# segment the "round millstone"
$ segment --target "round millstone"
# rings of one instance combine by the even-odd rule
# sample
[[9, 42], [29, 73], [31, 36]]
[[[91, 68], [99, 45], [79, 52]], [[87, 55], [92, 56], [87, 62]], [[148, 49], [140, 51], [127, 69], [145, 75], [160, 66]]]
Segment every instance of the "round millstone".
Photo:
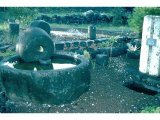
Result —
[[45, 30], [49, 35], [51, 30], [50, 26], [46, 21], [42, 20], [37, 20], [33, 21], [30, 25], [32, 27], [36, 27], [40, 28], [44, 30]]
[[51, 59], [49, 58], [53, 55], [54, 51], [54, 45], [52, 40], [50, 36], [43, 30], [39, 28], [34, 27], [32, 28], [33, 27], [29, 28], [24, 31], [23, 32], [19, 37], [18, 42], [16, 45], [16, 51], [18, 54], [23, 60], [23, 61], [28, 62], [39, 61], [41, 59], [45, 59], [43, 60]]

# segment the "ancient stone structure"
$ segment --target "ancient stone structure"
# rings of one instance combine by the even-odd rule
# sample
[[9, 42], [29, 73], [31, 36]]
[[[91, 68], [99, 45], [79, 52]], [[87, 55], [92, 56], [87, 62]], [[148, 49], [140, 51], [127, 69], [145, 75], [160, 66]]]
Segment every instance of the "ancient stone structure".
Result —
[[96, 27], [93, 25], [92, 25], [88, 27], [88, 35], [89, 39], [93, 40], [96, 39]]
[[140, 57], [140, 64], [139, 68], [140, 72], [150, 75], [155, 76], [159, 76], [160, 74], [160, 42], [160, 16], [155, 16], [149, 15], [144, 17], [143, 29], [142, 38], [141, 54]]
[[33, 21], [30, 25], [32, 27], [38, 27], [44, 30], [49, 34], [50, 34], [51, 29], [49, 24], [43, 20], [37, 20]]
[[21, 58], [26, 62], [40, 61], [38, 60], [42, 59], [46, 59], [46, 60], [50, 58], [53, 55], [54, 51], [54, 44], [52, 40], [48, 34], [43, 30], [39, 28], [33, 27], [33, 28], [31, 27], [27, 29], [19, 36], [18, 42], [16, 46], [16, 51]]
[[[62, 53], [54, 53], [54, 44], [52, 40], [47, 32], [40, 28], [36, 27], [30, 27], [22, 32], [22, 33], [19, 37], [16, 47], [16, 52], [17, 50], [18, 55], [8, 57], [0, 62], [0, 82], [2, 83], [7, 96], [12, 100], [38, 103], [47, 104], [60, 104], [69, 103], [77, 99], [85, 92], [89, 89], [90, 77], [89, 60], [86, 60], [83, 56], [77, 55], [76, 56], [68, 54]], [[56, 58], [60, 61], [59, 64], [63, 61], [66, 61], [61, 65], [63, 65], [69, 61], [69, 63], [74, 63], [74, 66], [66, 68], [60, 69], [54, 69], [54, 65], [58, 63], [53, 62]], [[18, 65], [25, 66], [25, 68], [17, 67]], [[45, 69], [41, 69], [41, 66], [45, 67]]]

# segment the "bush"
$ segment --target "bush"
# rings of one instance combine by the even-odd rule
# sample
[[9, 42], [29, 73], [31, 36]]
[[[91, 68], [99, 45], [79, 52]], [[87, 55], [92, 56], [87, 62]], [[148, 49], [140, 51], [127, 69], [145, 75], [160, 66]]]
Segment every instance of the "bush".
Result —
[[140, 33], [140, 38], [142, 33], [143, 20], [144, 16], [149, 15], [160, 15], [160, 8], [158, 7], [153, 7], [155, 8], [152, 7], [148, 8], [142, 7], [144, 8], [138, 7], [136, 8], [134, 8], [133, 13], [129, 18], [128, 20], [129, 26], [134, 28], [134, 30]]
[[29, 23], [37, 16], [38, 12], [36, 8], [32, 8], [20, 7], [9, 7], [5, 12], [5, 16], [6, 20], [7, 18], [11, 20], [17, 20], [21, 23], [19, 24], [26, 25]]
[[145, 109], [140, 112], [142, 113], [160, 113], [160, 107], [148, 106], [150, 107], [143, 108]]
[[126, 25], [127, 24], [128, 14], [129, 16], [130, 12], [128, 12], [126, 8], [120, 7], [116, 7], [118, 8], [113, 8], [111, 12], [114, 17], [113, 18], [112, 24], [116, 26]]

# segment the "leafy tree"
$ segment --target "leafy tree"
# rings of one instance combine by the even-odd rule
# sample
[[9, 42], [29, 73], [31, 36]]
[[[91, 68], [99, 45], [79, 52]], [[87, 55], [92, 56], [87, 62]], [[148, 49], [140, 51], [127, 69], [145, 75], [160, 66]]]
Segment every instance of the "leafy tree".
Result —
[[7, 20], [7, 18], [11, 20], [18, 20], [21, 24], [26, 25], [37, 16], [38, 12], [36, 8], [32, 8], [22, 7], [8, 7], [6, 11], [4, 13], [4, 18], [6, 18]]
[[160, 7], [148, 7], [150, 8], [144, 7], [136, 7], [135, 9], [134, 7], [133, 13], [129, 18], [128, 20], [129, 26], [134, 28], [134, 29], [140, 33], [140, 36], [142, 32], [143, 20], [144, 16], [149, 15], [160, 15]]
[[131, 12], [128, 12], [126, 8], [122, 7], [114, 7], [116, 8], [112, 8], [111, 12], [114, 17], [113, 18], [112, 24], [118, 26], [122, 25], [126, 25], [127, 24], [127, 20], [130, 13], [131, 15]]

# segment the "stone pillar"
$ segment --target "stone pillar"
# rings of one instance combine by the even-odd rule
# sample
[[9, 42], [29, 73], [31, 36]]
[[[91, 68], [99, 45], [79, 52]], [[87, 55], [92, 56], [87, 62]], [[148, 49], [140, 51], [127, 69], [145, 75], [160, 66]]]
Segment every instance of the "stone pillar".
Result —
[[141, 50], [140, 57], [140, 62], [139, 71], [146, 74], [153, 76], [160, 76], [160, 16], [156, 16], [148, 15], [144, 17], [143, 27], [142, 38]]
[[16, 40], [19, 34], [19, 24], [14, 22], [10, 22], [9, 25], [9, 29], [10, 39], [12, 42], [12, 44], [17, 42], [16, 41]]
[[96, 27], [93, 25], [92, 25], [88, 27], [88, 33], [89, 39], [93, 40], [96, 39]]

